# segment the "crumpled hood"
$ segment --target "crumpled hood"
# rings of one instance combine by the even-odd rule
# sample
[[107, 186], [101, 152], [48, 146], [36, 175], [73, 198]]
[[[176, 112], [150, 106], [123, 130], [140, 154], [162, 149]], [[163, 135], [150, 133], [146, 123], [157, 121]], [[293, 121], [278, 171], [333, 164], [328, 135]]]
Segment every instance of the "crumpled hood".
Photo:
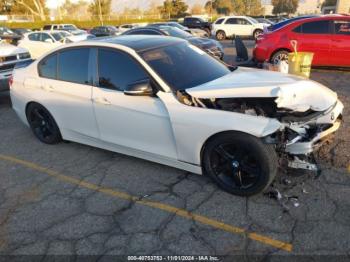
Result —
[[14, 46], [14, 45], [3, 43], [1, 43], [0, 46], [0, 55], [1, 57], [6, 56], [15, 55], [20, 53], [24, 53], [28, 52], [28, 50], [24, 48]]
[[198, 98], [239, 98], [276, 97], [275, 102], [279, 108], [286, 108], [300, 112], [304, 112], [310, 109], [316, 111], [324, 111], [336, 103], [337, 99], [337, 94], [326, 87], [316, 82], [291, 75], [275, 72], [263, 70], [246, 68], [238, 68], [233, 72], [222, 77], [206, 83], [199, 86], [187, 89], [186, 92], [192, 96]]

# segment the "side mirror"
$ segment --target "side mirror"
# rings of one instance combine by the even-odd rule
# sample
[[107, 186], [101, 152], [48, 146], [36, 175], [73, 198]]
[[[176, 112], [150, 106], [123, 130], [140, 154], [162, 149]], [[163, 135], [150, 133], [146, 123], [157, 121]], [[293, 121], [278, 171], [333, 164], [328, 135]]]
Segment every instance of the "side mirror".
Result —
[[128, 85], [124, 92], [125, 95], [138, 96], [151, 96], [155, 94], [151, 85], [151, 81], [148, 79], [144, 79], [139, 81], [138, 81]]
[[53, 40], [49, 38], [48, 38], [43, 42], [49, 43], [53, 43]]

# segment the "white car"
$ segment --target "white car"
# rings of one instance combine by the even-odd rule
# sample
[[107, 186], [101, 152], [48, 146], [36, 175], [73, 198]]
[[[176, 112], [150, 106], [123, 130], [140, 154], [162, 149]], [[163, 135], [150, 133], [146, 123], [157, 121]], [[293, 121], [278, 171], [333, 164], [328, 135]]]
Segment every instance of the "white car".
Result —
[[3, 91], [8, 90], [8, 81], [10, 78], [12, 74], [12, 72], [17, 63], [20, 63], [25, 62], [31, 59], [30, 55], [27, 49], [15, 46], [7, 43], [2, 43], [0, 40], [0, 91]]
[[24, 35], [22, 40], [20, 40], [18, 46], [28, 49], [33, 59], [36, 59], [47, 52], [57, 47], [66, 43], [76, 42], [81, 41], [88, 39], [90, 35], [86, 34], [80, 35], [72, 35], [71, 33], [64, 31], [37, 31], [35, 32], [31, 32]]
[[245, 16], [224, 16], [226, 17], [221, 17], [216, 20], [212, 25], [212, 35], [216, 37], [219, 40], [224, 40], [231, 37], [237, 36], [250, 37], [254, 37], [256, 40], [264, 31], [264, 27], [266, 27], [266, 24], [260, 23], [253, 18]]
[[75, 25], [71, 24], [49, 24], [43, 26], [43, 30], [48, 31], [57, 31], [57, 30], [70, 32], [71, 34], [75, 35], [79, 35], [86, 34], [86, 31], [84, 30], [78, 29]]
[[343, 106], [334, 92], [318, 83], [290, 75], [255, 69], [229, 67], [186, 41], [177, 38], [140, 35], [133, 35], [76, 43], [61, 47], [24, 68], [15, 70], [10, 91], [13, 108], [22, 121], [31, 128], [37, 138], [46, 144], [55, 144], [64, 139], [137, 157], [182, 169], [195, 173], [208, 175], [225, 190], [234, 194], [247, 196], [261, 192], [272, 182], [280, 164], [286, 163], [289, 167], [316, 170], [316, 164], [309, 161], [314, 149], [340, 126]]

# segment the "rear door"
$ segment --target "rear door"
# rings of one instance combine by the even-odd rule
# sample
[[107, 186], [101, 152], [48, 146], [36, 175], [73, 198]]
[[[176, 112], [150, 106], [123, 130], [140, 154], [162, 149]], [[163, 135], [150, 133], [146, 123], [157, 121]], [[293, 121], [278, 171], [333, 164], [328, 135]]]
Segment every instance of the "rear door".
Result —
[[67, 139], [76, 140], [73, 138], [78, 136], [92, 138], [90, 137], [98, 138], [99, 136], [91, 99], [92, 91], [92, 82], [90, 76], [89, 64], [91, 63], [90, 52], [90, 48], [86, 47], [69, 48], [50, 55], [41, 61], [38, 66], [41, 84], [40, 85], [41, 89], [45, 92], [43, 97], [47, 108], [53, 116]]
[[349, 67], [350, 65], [350, 19], [346, 20], [338, 19], [340, 20], [337, 20], [333, 21], [333, 31], [331, 47], [330, 64], [336, 66], [344, 66]]
[[306, 22], [293, 29], [290, 40], [297, 40], [297, 50], [301, 52], [310, 52], [314, 53], [313, 65], [322, 66], [329, 65], [330, 61], [331, 49], [331, 24], [329, 20], [323, 20], [319, 21]]

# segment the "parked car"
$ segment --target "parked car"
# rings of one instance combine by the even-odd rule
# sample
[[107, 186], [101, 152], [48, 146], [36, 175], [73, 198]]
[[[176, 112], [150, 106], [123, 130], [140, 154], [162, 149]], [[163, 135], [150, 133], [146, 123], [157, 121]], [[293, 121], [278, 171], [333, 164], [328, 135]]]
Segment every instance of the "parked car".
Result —
[[183, 21], [183, 25], [191, 29], [191, 28], [196, 29], [200, 29], [206, 31], [209, 36], [210, 36], [211, 30], [212, 29], [211, 24], [207, 21], [206, 21], [199, 17], [185, 17]]
[[266, 18], [261, 18], [261, 17], [259, 18], [254, 18], [257, 22], [270, 26], [274, 25], [276, 23]]
[[113, 36], [120, 34], [119, 30], [116, 27], [112, 26], [97, 26], [99, 27], [94, 27], [90, 32], [90, 34], [92, 34], [96, 36], [96, 37]]
[[123, 24], [119, 26], [117, 26], [117, 29], [122, 33], [127, 31], [131, 29], [141, 27], [137, 24]]
[[23, 28], [11, 28], [11, 32], [12, 31], [16, 34], [20, 36], [22, 36], [26, 33], [28, 33], [32, 31], [31, 29]]
[[74, 35], [77, 35], [86, 34], [86, 31], [78, 29], [75, 25], [71, 24], [48, 24], [43, 26], [43, 30], [48, 31], [55, 31], [60, 30], [67, 31]]
[[159, 27], [143, 27], [132, 29], [123, 33], [123, 35], [157, 35], [170, 36], [184, 39], [188, 41], [192, 44], [198, 47], [204, 51], [217, 58], [222, 60], [224, 56], [224, 51], [222, 45], [218, 42], [212, 39], [196, 37], [182, 30], [175, 27], [165, 26], [161, 26]]
[[8, 82], [10, 77], [11, 77], [13, 69], [17, 63], [27, 61], [31, 59], [29, 52], [26, 49], [9, 44], [5, 43], [0, 43], [0, 91], [8, 90]]
[[274, 24], [268, 27], [269, 32], [270, 31], [274, 31], [278, 29], [295, 21], [301, 20], [307, 18], [317, 17], [320, 15], [306, 15], [304, 16], [300, 16], [284, 20], [280, 22]]
[[16, 45], [19, 39], [20, 41], [21, 37], [21, 36], [17, 34], [10, 29], [6, 27], [2, 26], [0, 26], [0, 38], [4, 41], [8, 43]]
[[209, 37], [208, 33], [204, 30], [195, 28], [191, 28], [191, 29], [180, 24], [180, 23], [169, 21], [171, 22], [161, 22], [149, 24], [148, 26], [156, 27], [165, 26], [172, 26], [178, 28], [191, 34], [194, 36], [199, 37]]
[[145, 159], [211, 177], [219, 186], [230, 193], [246, 196], [261, 192], [273, 181], [280, 163], [286, 162], [293, 168], [316, 169], [315, 165], [307, 160], [316, 146], [339, 128], [343, 107], [335, 92], [318, 83], [289, 75], [264, 70], [229, 67], [186, 41], [178, 38], [136, 35], [101, 39], [97, 41], [86, 41], [60, 47], [26, 67], [15, 70], [10, 90], [13, 108], [22, 121], [28, 125], [39, 140], [48, 144], [55, 144], [64, 139]]
[[213, 23], [212, 28], [212, 35], [215, 36], [219, 40], [223, 40], [229, 37], [239, 36], [248, 37], [252, 37], [256, 40], [263, 32], [265, 24], [257, 22], [256, 20], [250, 17], [244, 16], [227, 16], [219, 18]]
[[327, 66], [350, 67], [350, 17], [337, 15], [331, 16], [326, 16], [302, 19], [291, 23], [275, 31], [265, 34], [259, 38], [253, 53], [254, 58], [259, 62], [270, 61], [277, 64], [279, 61], [288, 59], [288, 53], [294, 51], [291, 40], [297, 40], [297, 51], [304, 52], [310, 52], [314, 53], [312, 66]]
[[57, 30], [55, 31], [39, 31], [28, 33], [24, 35], [22, 40], [20, 40], [18, 46], [28, 49], [33, 59], [35, 59], [39, 57], [50, 50], [55, 48], [63, 44], [68, 43], [82, 41], [94, 36], [86, 34], [82, 35], [73, 35], [66, 31], [61, 31]]

